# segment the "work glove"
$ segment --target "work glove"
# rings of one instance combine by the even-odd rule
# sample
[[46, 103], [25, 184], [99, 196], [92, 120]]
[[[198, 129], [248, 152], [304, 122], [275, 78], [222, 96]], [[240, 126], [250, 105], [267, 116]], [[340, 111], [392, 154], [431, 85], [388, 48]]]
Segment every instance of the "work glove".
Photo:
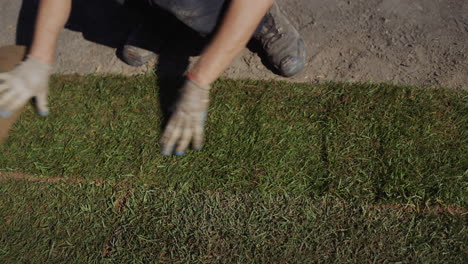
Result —
[[163, 155], [170, 155], [175, 150], [175, 155], [183, 155], [191, 142], [193, 149], [198, 150], [202, 149], [204, 134], [204, 125], [209, 103], [209, 93], [210, 87], [204, 87], [187, 77], [186, 80], [180, 91], [180, 94], [175, 106], [175, 111], [171, 116], [163, 134], [161, 141]]
[[26, 60], [10, 72], [0, 73], [0, 117], [8, 118], [15, 112], [23, 107], [32, 97], [36, 97], [36, 106], [38, 111], [41, 116], [45, 116], [50, 112], [47, 105], [48, 87], [51, 66], [36, 59], [30, 56], [28, 56]]

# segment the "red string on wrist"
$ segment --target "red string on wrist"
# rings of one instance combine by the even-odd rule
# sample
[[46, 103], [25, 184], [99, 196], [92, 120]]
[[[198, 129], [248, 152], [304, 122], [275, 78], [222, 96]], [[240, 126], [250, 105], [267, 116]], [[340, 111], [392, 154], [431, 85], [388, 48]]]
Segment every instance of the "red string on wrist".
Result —
[[194, 78], [192, 74], [188, 73], [186, 75], [187, 78], [197, 83], [199, 82]]
[[196, 80], [192, 74], [188, 73], [184, 75], [186, 76], [186, 78], [193, 82], [196, 86], [203, 89], [208, 90], [210, 89], [210, 86], [203, 86], [198, 82], [200, 81]]

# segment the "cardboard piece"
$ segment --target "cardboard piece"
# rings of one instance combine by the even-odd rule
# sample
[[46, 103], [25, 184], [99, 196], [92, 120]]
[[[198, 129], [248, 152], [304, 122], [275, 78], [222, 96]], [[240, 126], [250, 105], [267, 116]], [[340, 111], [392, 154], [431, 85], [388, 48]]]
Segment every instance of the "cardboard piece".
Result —
[[[26, 46], [20, 46], [12, 45], [8, 46], [0, 47], [0, 72], [7, 72], [13, 69], [24, 59], [26, 51]], [[9, 118], [5, 119], [0, 117], [0, 144], [6, 140], [9, 131], [22, 112], [22, 109], [15, 113]]]

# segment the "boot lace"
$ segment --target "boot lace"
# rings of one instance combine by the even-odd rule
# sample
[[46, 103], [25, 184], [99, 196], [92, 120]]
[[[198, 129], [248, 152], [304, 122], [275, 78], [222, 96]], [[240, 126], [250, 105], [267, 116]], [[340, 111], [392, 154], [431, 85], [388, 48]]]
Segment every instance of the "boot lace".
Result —
[[284, 33], [279, 33], [283, 31], [281, 27], [277, 27], [275, 22], [273, 18], [270, 18], [270, 21], [267, 21], [265, 26], [267, 29], [265, 33], [262, 32], [262, 34], [261, 39], [264, 46], [268, 49], [278, 40], [282, 38], [284, 35]]

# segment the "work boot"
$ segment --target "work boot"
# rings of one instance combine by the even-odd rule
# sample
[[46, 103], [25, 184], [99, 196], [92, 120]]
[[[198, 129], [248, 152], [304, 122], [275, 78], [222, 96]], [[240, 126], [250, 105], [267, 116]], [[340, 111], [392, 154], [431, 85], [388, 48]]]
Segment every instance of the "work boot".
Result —
[[303, 40], [299, 33], [285, 16], [275, 2], [269, 11], [265, 16], [259, 28], [253, 37], [261, 42], [263, 48], [267, 54], [270, 61], [277, 70], [279, 74], [285, 77], [290, 77], [300, 72], [304, 68], [306, 61], [306, 54], [305, 45]]
[[132, 66], [136, 66], [136, 67], [144, 65], [152, 59], [156, 57], [155, 50], [161, 45], [162, 41], [155, 38], [156, 32], [153, 31], [151, 26], [146, 23], [140, 23], [132, 30], [128, 37], [126, 42], [123, 47], [122, 56], [123, 61]]

